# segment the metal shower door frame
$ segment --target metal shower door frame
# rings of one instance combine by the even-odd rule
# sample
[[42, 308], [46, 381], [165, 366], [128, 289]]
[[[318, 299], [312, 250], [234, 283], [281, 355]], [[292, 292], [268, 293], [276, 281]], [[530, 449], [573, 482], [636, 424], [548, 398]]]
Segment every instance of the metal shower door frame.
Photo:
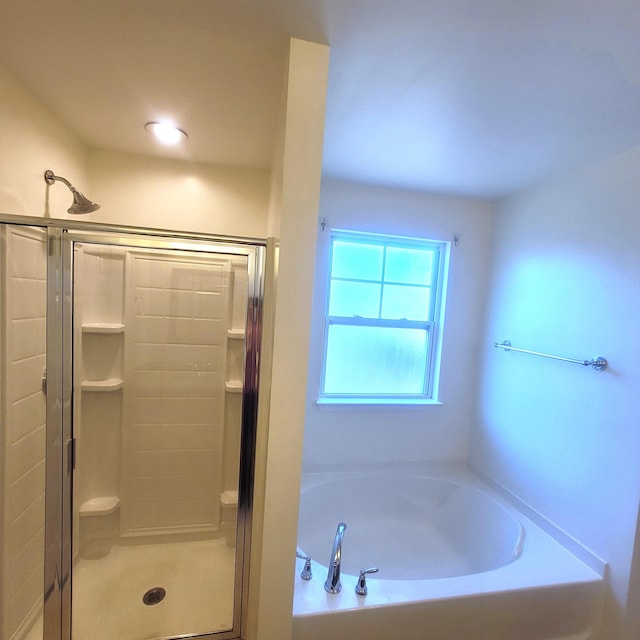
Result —
[[112, 227], [88, 223], [69, 225], [63, 222], [26, 217], [13, 217], [6, 222], [48, 227], [47, 298], [47, 400], [44, 604], [43, 640], [71, 640], [71, 590], [73, 499], [73, 329], [73, 244], [77, 242], [150, 249], [177, 250], [246, 256], [248, 263], [248, 288], [239, 477], [234, 595], [234, 615], [233, 630], [194, 636], [202, 639], [229, 640], [242, 637], [246, 626], [247, 603], [246, 599], [249, 571], [258, 403], [258, 384], [265, 275], [266, 244], [263, 240], [176, 233], [168, 231], [127, 227]]

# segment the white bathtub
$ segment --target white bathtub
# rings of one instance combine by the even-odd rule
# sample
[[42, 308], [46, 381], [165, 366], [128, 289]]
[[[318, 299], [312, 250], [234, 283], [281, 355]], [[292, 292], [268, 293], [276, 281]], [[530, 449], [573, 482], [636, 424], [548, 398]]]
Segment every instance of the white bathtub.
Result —
[[[357, 473], [349, 472], [307, 474], [303, 477], [297, 550], [312, 557], [313, 580], [301, 581], [302, 559], [296, 562], [293, 631], [293, 640], [351, 640], [355, 639], [384, 640], [397, 636], [405, 640], [584, 640], [596, 637], [602, 578], [511, 506], [487, 490], [474, 476], [456, 467], [441, 467], [434, 471]], [[342, 592], [328, 595], [323, 588], [337, 523], [343, 521], [348, 525], [343, 540], [341, 572]], [[381, 572], [367, 576], [368, 594], [361, 597], [354, 592], [359, 569], [377, 566]]]

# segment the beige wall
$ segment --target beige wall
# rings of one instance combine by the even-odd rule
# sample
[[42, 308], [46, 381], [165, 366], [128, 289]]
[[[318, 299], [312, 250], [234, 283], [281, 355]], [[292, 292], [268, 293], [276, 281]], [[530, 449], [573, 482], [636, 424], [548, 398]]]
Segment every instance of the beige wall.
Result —
[[[4, 69], [0, 66], [0, 213], [56, 217], [67, 217], [66, 210], [71, 204], [70, 192], [63, 186], [50, 189], [50, 199], [46, 200], [48, 189], [43, 176], [45, 169], [51, 169], [82, 186], [87, 180], [85, 172], [86, 152], [83, 146], [48, 109], [41, 104], [7, 73]], [[56, 216], [51, 212], [63, 212]]]
[[258, 590], [257, 626], [250, 636], [263, 640], [285, 640], [291, 636], [291, 617], [304, 420], [315, 246], [318, 214], [326, 89], [329, 47], [292, 39], [290, 53], [282, 166], [281, 206], [274, 225], [280, 229], [277, 289], [274, 312], [275, 322], [265, 485], [260, 576], [252, 575]]
[[100, 210], [81, 218], [110, 224], [127, 225], [245, 237], [266, 238], [269, 201], [270, 175], [268, 171], [210, 165], [92, 149], [88, 155], [88, 169], [91, 191], [84, 194], [102, 205]]

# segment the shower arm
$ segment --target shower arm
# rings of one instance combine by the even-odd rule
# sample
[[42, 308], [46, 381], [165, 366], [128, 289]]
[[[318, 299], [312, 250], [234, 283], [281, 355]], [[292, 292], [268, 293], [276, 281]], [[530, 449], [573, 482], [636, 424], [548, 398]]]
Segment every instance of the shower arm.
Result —
[[46, 183], [50, 185], [53, 185], [55, 181], [60, 181], [64, 183], [72, 192], [76, 192], [77, 190], [67, 179], [61, 176], [56, 176], [52, 170], [46, 170], [44, 175]]

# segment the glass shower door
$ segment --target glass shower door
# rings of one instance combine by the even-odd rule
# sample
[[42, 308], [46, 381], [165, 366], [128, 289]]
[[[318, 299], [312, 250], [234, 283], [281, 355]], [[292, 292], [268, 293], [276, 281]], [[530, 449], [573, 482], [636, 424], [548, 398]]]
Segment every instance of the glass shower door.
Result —
[[143, 640], [191, 636], [228, 638], [239, 637], [244, 529], [238, 510], [242, 448], [247, 309], [251, 307], [252, 252], [227, 247], [187, 250], [158, 242], [151, 246], [84, 241], [73, 242], [73, 445], [74, 449], [71, 637], [75, 640]]

